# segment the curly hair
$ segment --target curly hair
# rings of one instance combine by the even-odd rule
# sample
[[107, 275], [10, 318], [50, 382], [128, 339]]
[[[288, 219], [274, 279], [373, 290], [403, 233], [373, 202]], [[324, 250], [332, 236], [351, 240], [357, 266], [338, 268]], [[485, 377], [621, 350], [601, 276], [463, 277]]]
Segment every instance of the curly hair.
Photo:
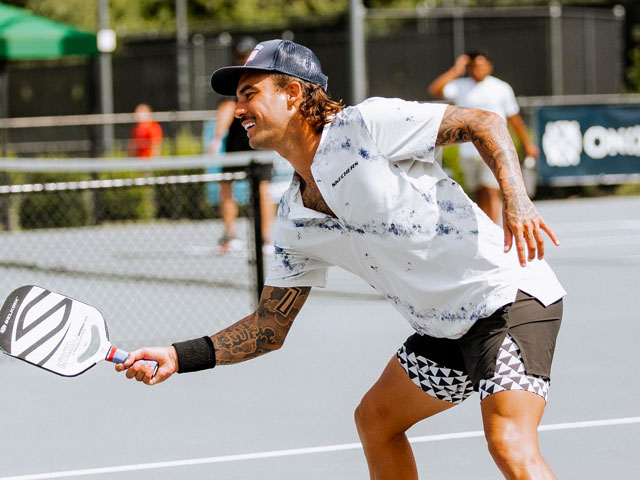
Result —
[[284, 89], [294, 80], [299, 82], [303, 89], [303, 95], [304, 99], [300, 105], [299, 110], [302, 115], [316, 133], [320, 133], [324, 129], [325, 125], [332, 122], [334, 116], [344, 108], [342, 101], [333, 101], [320, 85], [299, 79], [299, 78], [284, 74], [276, 73], [274, 76], [274, 82], [279, 88]]

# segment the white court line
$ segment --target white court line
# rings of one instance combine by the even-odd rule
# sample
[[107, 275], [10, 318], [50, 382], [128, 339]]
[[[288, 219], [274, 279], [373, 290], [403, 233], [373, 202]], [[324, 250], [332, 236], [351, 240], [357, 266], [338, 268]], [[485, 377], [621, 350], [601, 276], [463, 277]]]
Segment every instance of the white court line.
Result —
[[[171, 461], [148, 463], [76, 470], [47, 473], [0, 477], [0, 480], [42, 480], [114, 473], [188, 466], [279, 457], [361, 449], [361, 443], [350, 443], [325, 446], [252, 453]], [[574, 429], [622, 425], [640, 423], [640, 417], [628, 417], [615, 419], [542, 425], [537, 430], [542, 431], [565, 430]], [[481, 431], [469, 431], [465, 432], [415, 437], [409, 438], [409, 443], [420, 443], [467, 438], [481, 437], [485, 434]]]

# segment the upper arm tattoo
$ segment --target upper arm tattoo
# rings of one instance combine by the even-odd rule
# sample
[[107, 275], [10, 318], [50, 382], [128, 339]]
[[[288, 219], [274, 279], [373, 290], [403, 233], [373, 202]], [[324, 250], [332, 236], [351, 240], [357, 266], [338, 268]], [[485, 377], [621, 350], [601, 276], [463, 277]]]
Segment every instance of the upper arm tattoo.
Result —
[[466, 109], [453, 106], [448, 106], [445, 111], [439, 129], [436, 141], [436, 145], [440, 146], [444, 146], [467, 142], [471, 141], [471, 138], [468, 127], [469, 115]]
[[499, 181], [519, 175], [519, 165], [517, 153], [505, 122], [499, 115], [483, 110], [452, 106], [448, 106], [441, 122], [436, 142], [437, 145], [443, 146], [466, 142], [472, 142], [485, 162], [491, 169]]
[[250, 359], [281, 347], [293, 322], [309, 295], [310, 287], [295, 287], [289, 288], [265, 286], [262, 293], [259, 305], [255, 312], [212, 336], [216, 354], [216, 364], [231, 364]]
[[275, 302], [275, 311], [285, 317], [286, 317], [292, 312], [295, 307], [295, 300], [300, 296], [302, 292], [302, 288], [290, 288], [284, 290], [282, 298]]

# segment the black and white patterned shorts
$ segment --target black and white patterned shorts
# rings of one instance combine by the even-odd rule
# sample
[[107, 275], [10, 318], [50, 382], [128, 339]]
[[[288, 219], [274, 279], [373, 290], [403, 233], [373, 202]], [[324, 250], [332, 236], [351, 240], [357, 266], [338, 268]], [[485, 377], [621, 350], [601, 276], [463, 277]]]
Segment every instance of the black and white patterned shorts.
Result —
[[515, 301], [502, 307], [488, 317], [480, 319], [459, 339], [438, 338], [416, 333], [410, 336], [396, 355], [411, 380], [429, 395], [453, 403], [460, 403], [474, 391], [480, 391], [482, 400], [493, 393], [506, 390], [522, 390], [535, 393], [546, 400], [548, 392], [551, 367], [557, 335], [561, 324], [563, 305], [562, 299], [546, 306], [534, 297], [518, 290]]
[[[474, 391], [474, 386], [469, 376], [464, 371], [445, 367], [408, 349], [404, 344], [397, 353], [400, 363], [412, 381], [426, 393], [435, 398], [456, 404], [460, 403], [470, 396]], [[520, 390], [534, 393], [542, 397], [546, 403], [550, 381], [542, 377], [526, 374], [520, 350], [511, 336], [507, 334], [499, 349], [495, 367], [495, 373], [489, 379], [480, 379], [478, 388], [482, 400], [494, 393], [510, 390]]]

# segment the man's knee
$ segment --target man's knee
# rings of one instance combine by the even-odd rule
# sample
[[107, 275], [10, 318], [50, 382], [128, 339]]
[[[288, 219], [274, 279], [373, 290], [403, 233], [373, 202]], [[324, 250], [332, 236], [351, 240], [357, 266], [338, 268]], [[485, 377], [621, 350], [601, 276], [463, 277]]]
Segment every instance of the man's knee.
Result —
[[354, 417], [357, 428], [361, 436], [374, 435], [378, 436], [384, 433], [388, 433], [392, 430], [393, 420], [393, 412], [391, 407], [382, 402], [376, 401], [366, 394], [355, 410]]
[[490, 454], [498, 464], [507, 465], [514, 470], [521, 468], [525, 468], [530, 462], [536, 462], [539, 457], [539, 453], [536, 437], [521, 431], [515, 425], [511, 426], [506, 425], [501, 428], [496, 428], [486, 433], [486, 438]]

